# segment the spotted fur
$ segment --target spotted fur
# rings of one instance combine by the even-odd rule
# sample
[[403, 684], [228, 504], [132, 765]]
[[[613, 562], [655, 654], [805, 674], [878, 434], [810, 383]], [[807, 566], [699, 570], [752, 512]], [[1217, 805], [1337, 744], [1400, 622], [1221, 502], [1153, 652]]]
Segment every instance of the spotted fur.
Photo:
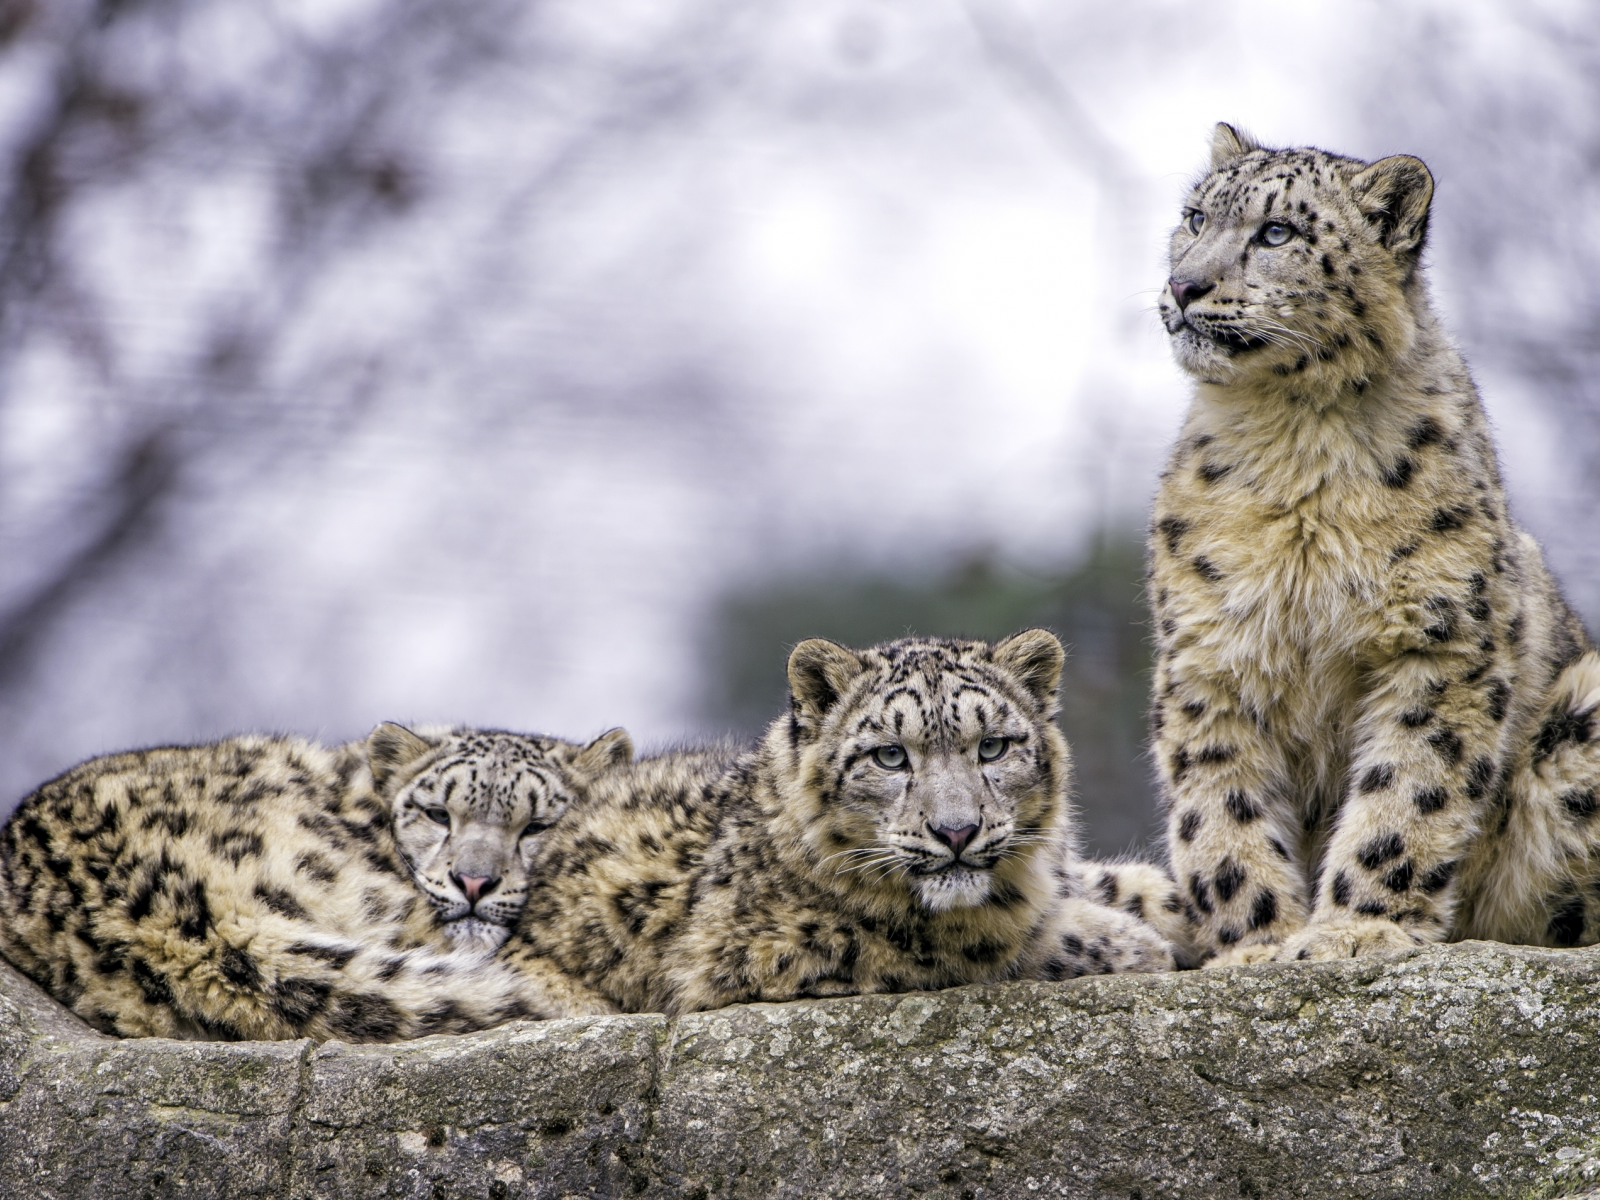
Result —
[[791, 707], [753, 751], [697, 751], [640, 764], [598, 786], [547, 835], [534, 864], [525, 921], [506, 951], [517, 961], [554, 963], [627, 1011], [689, 1011], [748, 1001], [933, 988], [1010, 977], [1066, 978], [1085, 973], [1170, 969], [1171, 950], [1150, 925], [1077, 893], [1058, 898], [1057, 866], [1071, 843], [1068, 749], [1054, 723], [1063, 650], [1054, 636], [1034, 629], [997, 643], [909, 638], [858, 652], [820, 639], [801, 643], [789, 659]]
[[[591, 777], [613, 765], [626, 738], [611, 734], [587, 750], [554, 740], [464, 731], [423, 736], [382, 725], [368, 741], [331, 749], [288, 737], [246, 736], [211, 745], [147, 750], [91, 760], [38, 789], [0, 830], [0, 951], [93, 1026], [118, 1035], [218, 1039], [315, 1037], [375, 1041], [486, 1027], [508, 1019], [611, 1010], [611, 1006], [556, 973], [513, 972], [479, 951], [457, 949], [482, 940], [450, 936], [455, 909], [436, 896], [435, 867], [480, 870], [520, 881], [532, 838], [510, 854], [503, 843], [559, 811]], [[453, 827], [441, 845], [437, 834], [410, 829], [414, 808], [445, 805]], [[442, 795], [442, 785], [464, 773], [480, 785]]]
[[494, 731], [438, 730], [418, 734], [390, 723], [379, 727], [367, 741], [375, 785], [390, 802], [397, 848], [454, 947], [496, 949], [507, 939], [526, 902], [529, 863], [539, 835], [550, 827], [572, 801], [575, 781], [629, 762], [633, 745], [624, 730], [612, 730], [574, 757], [575, 747], [555, 740]]
[[1148, 579], [1158, 643], [1153, 742], [1169, 806], [1167, 845], [1202, 950], [1219, 961], [1342, 956], [1465, 937], [1562, 944], [1595, 940], [1592, 795], [1600, 763], [1590, 738], [1600, 671], [1590, 640], [1545, 567], [1538, 545], [1510, 519], [1485, 415], [1465, 366], [1432, 314], [1420, 265], [1434, 183], [1421, 161], [1403, 155], [1368, 163], [1311, 149], [1267, 150], [1225, 125], [1216, 132], [1211, 170], [1194, 187], [1171, 243], [1171, 276], [1160, 306], [1179, 364], [1198, 380], [1195, 399], [1162, 481], [1152, 521]]

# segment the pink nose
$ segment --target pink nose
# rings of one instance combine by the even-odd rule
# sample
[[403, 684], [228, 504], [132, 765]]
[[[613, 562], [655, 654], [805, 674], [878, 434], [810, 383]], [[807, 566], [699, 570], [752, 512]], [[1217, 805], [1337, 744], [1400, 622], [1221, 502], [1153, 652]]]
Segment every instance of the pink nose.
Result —
[[950, 847], [954, 854], [959, 857], [960, 853], [978, 831], [978, 825], [970, 824], [956, 828], [938, 827], [931, 830], [936, 837]]
[[455, 876], [455, 881], [470, 903], [476, 903], [485, 884], [489, 882], [489, 877]]

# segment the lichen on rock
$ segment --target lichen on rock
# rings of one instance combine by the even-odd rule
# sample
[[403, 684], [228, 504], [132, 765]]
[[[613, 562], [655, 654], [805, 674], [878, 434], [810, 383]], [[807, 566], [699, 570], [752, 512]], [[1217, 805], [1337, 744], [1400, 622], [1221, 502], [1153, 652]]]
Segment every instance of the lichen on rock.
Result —
[[1424, 948], [1404, 957], [1017, 984], [731, 1008], [668, 1019], [649, 1015], [513, 1024], [484, 1033], [387, 1045], [118, 1041], [93, 1032], [0, 962], [0, 1195], [201, 1197], [864, 1196], [1283, 1197], [1572, 1197], [1600, 1187], [1600, 950], [1562, 951], [1472, 943]]

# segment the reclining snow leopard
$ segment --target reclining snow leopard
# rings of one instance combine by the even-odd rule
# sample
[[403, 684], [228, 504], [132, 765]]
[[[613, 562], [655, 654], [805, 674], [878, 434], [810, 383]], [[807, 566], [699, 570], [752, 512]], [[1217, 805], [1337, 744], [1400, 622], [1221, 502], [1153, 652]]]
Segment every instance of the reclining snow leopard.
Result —
[[206, 746], [152, 749], [90, 760], [44, 786], [23, 802], [0, 832], [0, 952], [95, 1027], [121, 1035], [221, 1039], [314, 1037], [374, 1041], [481, 1028], [509, 1019], [611, 1011], [610, 1005], [556, 972], [513, 972], [487, 956], [519, 914], [528, 862], [538, 836], [590, 782], [632, 758], [627, 734], [617, 729], [584, 747], [545, 738], [469, 730], [414, 732], [383, 724], [365, 741], [331, 749], [290, 737], [245, 736]]
[[980, 981], [1171, 969], [1173, 950], [1149, 923], [1098, 902], [1087, 875], [1073, 871], [1069, 749], [1054, 722], [1064, 651], [1049, 632], [1032, 629], [996, 643], [910, 637], [858, 652], [819, 638], [802, 642], [788, 660], [791, 706], [753, 751], [709, 750], [662, 756], [599, 779], [541, 842], [531, 867], [527, 909], [503, 955], [532, 969], [556, 966], [626, 1011], [684, 1012], [749, 1001], [935, 988]]

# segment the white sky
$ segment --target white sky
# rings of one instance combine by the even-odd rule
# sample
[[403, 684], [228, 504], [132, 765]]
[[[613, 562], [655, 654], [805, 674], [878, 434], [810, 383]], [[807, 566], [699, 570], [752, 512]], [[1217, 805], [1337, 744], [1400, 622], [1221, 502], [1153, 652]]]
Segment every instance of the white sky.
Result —
[[[131, 572], [74, 612], [39, 664], [37, 688], [10, 711], [1, 780], [10, 795], [96, 751], [267, 726], [348, 738], [383, 720], [463, 720], [581, 737], [623, 723], [644, 743], [696, 733], [701, 622], [726, 587], [833, 562], [918, 570], [981, 548], [1036, 567], [1068, 564], [1096, 526], [1141, 524], [1159, 461], [1188, 395], [1152, 314], [1167, 230], [1217, 119], [1236, 121], [1274, 144], [1312, 143], [1371, 157], [1412, 147], [1379, 144], [1353, 95], [1372, 47], [1393, 30], [1393, 5], [1368, 3], [984, 4], [807, 0], [707, 51], [705, 78], [735, 81], [694, 109], [592, 152], [551, 207], [523, 194], [588, 86], [515, 64], [479, 85], [419, 98], [407, 115], [430, 150], [427, 200], [385, 240], [350, 242], [302, 299], [275, 368], [285, 382], [336, 350], [340, 362], [376, 361], [377, 418], [248, 475], [200, 478], [156, 572]], [[181, 377], [199, 331], [232, 305], [248, 310], [274, 245], [261, 152], [140, 176], [76, 212], [79, 251], [103, 298], [123, 388]], [[46, 511], [97, 429], [114, 428], [122, 393], [48, 344], [15, 366], [0, 433], [6, 543], [41, 557], [18, 516]], [[1120, 183], [1110, 190], [1039, 93], [1015, 85], [984, 48], [971, 14], [1037, 55], [1082, 110]], [[556, 13], [572, 47], [648, 54], [671, 8], [572, 1]], [[185, 69], [282, 74], [256, 42], [269, 25], [218, 21]], [[1515, 485], [1535, 492], [1558, 447], [1527, 415], [1501, 420]], [[334, 38], [369, 5], [279, 7], [305, 36]], [[1452, 3], [1447, 11], [1491, 42], [1502, 6]], [[661, 420], [661, 395], [701, 389], [708, 399], [693, 420]]]

